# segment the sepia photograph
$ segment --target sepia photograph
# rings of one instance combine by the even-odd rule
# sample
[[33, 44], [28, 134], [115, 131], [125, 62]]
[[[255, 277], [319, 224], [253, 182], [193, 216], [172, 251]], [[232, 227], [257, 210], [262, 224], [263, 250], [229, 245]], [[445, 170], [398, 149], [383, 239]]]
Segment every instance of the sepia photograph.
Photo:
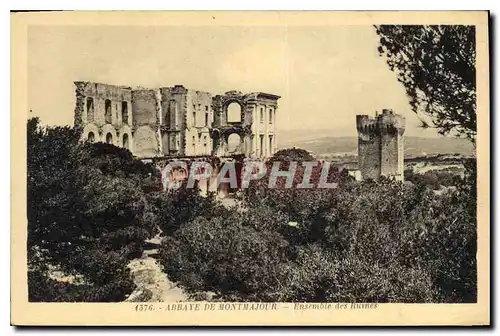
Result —
[[[18, 306], [33, 307], [19, 322], [44, 324], [36, 311], [61, 308], [96, 310], [94, 318], [52, 316], [52, 324], [147, 324], [144, 319], [165, 319], [152, 325], [232, 324], [231, 313], [250, 324], [286, 324], [287, 313], [291, 324], [365, 324], [361, 319], [370, 318], [369, 324], [440, 324], [439, 316], [412, 315], [410, 309], [458, 309], [442, 319], [448, 324], [489, 324], [489, 125], [488, 12], [430, 12], [428, 18], [410, 12], [352, 13], [207, 12], [177, 13], [12, 13], [12, 28], [19, 38], [18, 81], [13, 78], [13, 99], [23, 102], [12, 109], [13, 125], [21, 132], [13, 154], [20, 164], [12, 177], [24, 187], [13, 196], [12, 249], [13, 270], [12, 287]], [[316, 314], [337, 315], [336, 320], [295, 320]], [[400, 306], [402, 321], [394, 313], [384, 322], [384, 310]], [[124, 309], [132, 317], [111, 319], [112, 309]], [[168, 314], [186, 314], [176, 321], [166, 320]], [[101, 322], [97, 317], [101, 308], [107, 311]], [[252, 320], [249, 313], [263, 314]]]

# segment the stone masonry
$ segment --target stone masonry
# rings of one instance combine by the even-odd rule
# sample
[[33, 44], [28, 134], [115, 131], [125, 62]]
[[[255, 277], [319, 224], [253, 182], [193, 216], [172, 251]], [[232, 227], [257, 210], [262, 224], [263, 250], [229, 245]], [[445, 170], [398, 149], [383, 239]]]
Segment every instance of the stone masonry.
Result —
[[[135, 88], [80, 81], [74, 83], [76, 87], [75, 127], [80, 128], [84, 139], [95, 142], [105, 142], [129, 149], [136, 157], [143, 158], [163, 157], [220, 156], [244, 155], [251, 158], [266, 158], [272, 156], [276, 150], [276, 123], [275, 115], [279, 96], [260, 92], [245, 94], [238, 91], [231, 91], [215, 96], [208, 92], [189, 90], [180, 85], [155, 89]], [[237, 146], [229, 148], [230, 137], [237, 137]]]
[[404, 177], [404, 140], [403, 136], [405, 129], [405, 118], [400, 115], [394, 113], [392, 110], [384, 109], [381, 114], [377, 114], [375, 118], [365, 115], [357, 115], [356, 122], [358, 133], [358, 166], [362, 179], [370, 179], [377, 180], [381, 176], [386, 176], [402, 181]]

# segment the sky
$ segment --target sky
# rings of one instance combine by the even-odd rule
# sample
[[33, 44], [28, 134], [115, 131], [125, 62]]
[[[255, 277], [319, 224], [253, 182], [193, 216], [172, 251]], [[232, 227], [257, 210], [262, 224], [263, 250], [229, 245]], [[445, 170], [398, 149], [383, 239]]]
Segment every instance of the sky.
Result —
[[45, 125], [72, 125], [75, 100], [74, 81], [90, 81], [109, 84], [154, 88], [181, 84], [190, 89], [220, 94], [231, 90], [272, 93], [281, 96], [276, 116], [277, 130], [331, 130], [331, 136], [356, 136], [355, 117], [358, 113], [373, 115], [384, 108], [392, 109], [406, 118], [406, 136], [436, 136], [435, 130], [424, 130], [418, 127], [420, 119], [411, 111], [404, 89], [378, 52], [378, 39], [373, 26], [274, 26], [270, 27], [228, 26], [193, 27], [153, 26], [30, 26], [28, 32], [28, 93], [30, 116], [38, 116]]

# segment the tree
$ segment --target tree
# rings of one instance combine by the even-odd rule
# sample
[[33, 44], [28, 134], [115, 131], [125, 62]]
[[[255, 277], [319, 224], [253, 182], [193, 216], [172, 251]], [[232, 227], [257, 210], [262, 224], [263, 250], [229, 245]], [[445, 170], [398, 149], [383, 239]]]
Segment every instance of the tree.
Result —
[[381, 56], [385, 55], [390, 69], [397, 73], [398, 81], [404, 85], [413, 111], [419, 115], [425, 114], [427, 118], [421, 116], [423, 127], [436, 127], [441, 135], [452, 133], [458, 136], [463, 136], [474, 142], [476, 134], [476, 68], [475, 33], [475, 26], [442, 26], [383, 25], [375, 26], [376, 32], [380, 37], [380, 45], [378, 49]]
[[311, 153], [303, 149], [292, 147], [294, 148], [282, 149], [276, 152], [269, 160], [270, 162], [281, 161], [295, 161], [299, 162], [308, 161], [315, 161], [315, 160]]
[[45, 248], [53, 241], [64, 241], [66, 237], [74, 233], [69, 229], [60, 227], [61, 223], [72, 223], [72, 227], [79, 228], [81, 213], [77, 210], [83, 208], [79, 202], [83, 188], [78, 182], [75, 174], [78, 170], [78, 159], [76, 150], [79, 146], [79, 133], [68, 127], [40, 128], [38, 118], [33, 118], [28, 121], [27, 128], [27, 196], [28, 238], [28, 245]]
[[178, 189], [167, 190], [156, 193], [149, 199], [154, 208], [154, 212], [158, 220], [158, 225], [163, 235], [171, 235], [184, 225], [200, 216], [207, 218], [214, 217], [223, 217], [227, 212], [223, 205], [218, 202], [214, 193], [209, 193], [206, 197], [201, 195], [197, 183], [194, 188], [187, 188], [185, 184]]
[[[154, 167], [134, 158], [129, 151], [107, 144], [81, 144], [79, 131], [69, 127], [54, 127], [40, 128], [38, 119], [29, 119], [28, 124], [27, 174], [28, 256], [28, 281], [30, 301], [122, 301], [135, 288], [127, 267], [131, 258], [141, 256], [144, 240], [152, 235], [153, 226], [158, 223], [148, 196], [161, 185], [159, 174]], [[54, 281], [49, 265], [81, 281], [77, 283]]]

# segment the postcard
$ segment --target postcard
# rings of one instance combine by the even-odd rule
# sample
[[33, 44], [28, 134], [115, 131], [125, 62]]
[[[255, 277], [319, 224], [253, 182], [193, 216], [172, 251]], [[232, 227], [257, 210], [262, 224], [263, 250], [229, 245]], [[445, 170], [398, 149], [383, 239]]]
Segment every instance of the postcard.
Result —
[[442, 325], [481, 326], [490, 325], [490, 156], [489, 15], [488, 11], [431, 12], [226, 11], [104, 12], [11, 12], [12, 42], [12, 123], [11, 324], [18, 326], [390, 326]]

